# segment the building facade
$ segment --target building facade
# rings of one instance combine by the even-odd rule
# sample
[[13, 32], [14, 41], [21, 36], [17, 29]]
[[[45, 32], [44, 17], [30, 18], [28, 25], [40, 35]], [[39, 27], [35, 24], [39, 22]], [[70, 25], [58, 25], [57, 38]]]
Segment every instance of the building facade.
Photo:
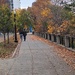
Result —
[[9, 7], [11, 11], [17, 9], [21, 8], [20, 7], [20, 0], [0, 0], [0, 5], [4, 4], [8, 4], [8, 8]]
[[5, 4], [10, 2], [7, 0], [0, 0], [0, 5]]
[[13, 10], [21, 8], [20, 7], [20, 0], [9, 0], [10, 4], [10, 9]]
[[7, 4], [11, 11], [13, 10], [13, 0], [0, 0], [0, 5], [5, 4]]
[[9, 0], [10, 8], [11, 12], [12, 11], [14, 7], [13, 4], [13, 0]]
[[20, 7], [20, 0], [13, 0], [13, 7], [14, 11], [15, 9], [19, 9]]

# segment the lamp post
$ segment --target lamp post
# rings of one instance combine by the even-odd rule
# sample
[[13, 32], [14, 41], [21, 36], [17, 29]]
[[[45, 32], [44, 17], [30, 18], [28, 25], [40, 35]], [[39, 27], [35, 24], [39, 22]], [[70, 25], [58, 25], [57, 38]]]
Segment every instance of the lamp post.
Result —
[[14, 42], [18, 42], [17, 38], [17, 34], [16, 25], [16, 12], [14, 10], [14, 29], [15, 33], [14, 38], [15, 36], [14, 41]]

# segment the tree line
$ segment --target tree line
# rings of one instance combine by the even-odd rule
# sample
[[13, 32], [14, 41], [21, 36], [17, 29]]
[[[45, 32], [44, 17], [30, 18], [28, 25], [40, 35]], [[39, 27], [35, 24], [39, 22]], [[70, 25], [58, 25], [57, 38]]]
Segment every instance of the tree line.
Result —
[[[30, 16], [30, 13], [25, 9], [18, 9], [14, 10], [16, 11], [15, 17], [14, 15], [14, 11], [10, 11], [10, 7], [9, 9], [8, 4], [1, 4], [0, 7], [0, 32], [3, 33], [4, 37], [4, 44], [11, 42], [9, 40], [9, 34], [10, 32], [14, 33], [14, 26], [16, 23], [17, 29], [16, 27], [17, 31], [17, 32], [21, 29], [28, 28], [31, 24], [32, 26], [32, 20]], [[6, 39], [6, 33], [7, 35], [7, 42]]]
[[[54, 0], [55, 4], [51, 3], [53, 2], [49, 0], [42, 1], [44, 0], [36, 0], [32, 5], [32, 7], [30, 7], [27, 9], [31, 14], [32, 20], [33, 18], [34, 27], [35, 31], [40, 32], [45, 32], [57, 34], [67, 35], [65, 34], [72, 35], [74, 36], [75, 34], [75, 15], [72, 11], [71, 7], [74, 6], [75, 6], [75, 2], [74, 0], [71, 4], [67, 4], [65, 1], [64, 4], [62, 1], [63, 0], [58, 1], [60, 0]], [[63, 3], [63, 4], [64, 5], [58, 4], [59, 3]]]
[[[49, 0], [44, 0], [46, 1], [40, 0], [36, 0], [33, 4], [32, 2], [32, 7], [28, 7], [27, 9], [19, 9], [15, 10], [16, 12], [16, 17], [14, 18], [14, 12], [15, 11], [10, 11], [10, 10], [7, 4], [0, 5], [0, 32], [2, 32], [4, 36], [4, 41], [6, 44], [6, 35], [5, 35], [7, 32], [8, 40], [7, 42], [9, 43], [9, 32], [14, 32], [14, 28], [15, 22], [16, 24], [17, 28], [17, 33], [19, 30], [20, 29], [25, 29], [23, 28], [29, 29], [30, 26], [32, 26], [35, 31], [38, 32], [43, 32], [52, 33], [56, 34], [67, 35], [67, 34], [75, 36], [75, 15], [72, 11], [70, 7], [75, 6], [75, 2], [74, 1], [70, 4], [65, 4], [61, 6], [62, 5], [52, 4], [53, 3]], [[15, 21], [14, 23], [14, 19], [16, 20], [16, 22]], [[55, 0], [54, 0], [54, 1], [58, 2]]]

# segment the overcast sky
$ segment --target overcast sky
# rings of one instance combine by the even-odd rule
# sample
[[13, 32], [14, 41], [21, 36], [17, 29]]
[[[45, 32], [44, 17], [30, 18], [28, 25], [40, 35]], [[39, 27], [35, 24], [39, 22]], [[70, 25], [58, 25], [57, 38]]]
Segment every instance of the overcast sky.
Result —
[[35, 0], [20, 0], [21, 4], [21, 8], [27, 8], [28, 6], [31, 7], [33, 2], [37, 1]]
[[[32, 6], [32, 3], [36, 1], [37, 0], [20, 0], [20, 2], [19, 4], [19, 0], [13, 0], [14, 2], [14, 7], [17, 8], [21, 8], [19, 7], [23, 8], [27, 8]], [[69, 2], [71, 0], [65, 0], [63, 1], [68, 1]], [[55, 0], [51, 0], [53, 1]], [[60, 1], [62, 0], [58, 0]]]

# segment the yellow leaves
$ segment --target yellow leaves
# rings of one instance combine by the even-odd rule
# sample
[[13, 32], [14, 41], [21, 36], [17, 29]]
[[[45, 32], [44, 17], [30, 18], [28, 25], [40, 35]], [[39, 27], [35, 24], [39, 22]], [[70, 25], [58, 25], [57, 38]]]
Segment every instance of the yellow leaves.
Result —
[[48, 30], [48, 33], [53, 33], [54, 29], [55, 29], [54, 24], [52, 20], [51, 20], [49, 21], [48, 22], [48, 28], [47, 26]]
[[41, 14], [43, 17], [47, 17], [51, 11], [49, 8], [46, 8], [42, 10]]
[[24, 25], [24, 29], [27, 29], [27, 25]]
[[48, 33], [53, 33], [53, 32], [55, 28], [54, 26], [48, 25]]
[[75, 24], [75, 16], [73, 19], [72, 17], [71, 23], [74, 24]]
[[16, 12], [16, 17], [20, 18], [18, 17], [22, 16], [20, 15], [22, 10], [21, 9], [17, 9]]

